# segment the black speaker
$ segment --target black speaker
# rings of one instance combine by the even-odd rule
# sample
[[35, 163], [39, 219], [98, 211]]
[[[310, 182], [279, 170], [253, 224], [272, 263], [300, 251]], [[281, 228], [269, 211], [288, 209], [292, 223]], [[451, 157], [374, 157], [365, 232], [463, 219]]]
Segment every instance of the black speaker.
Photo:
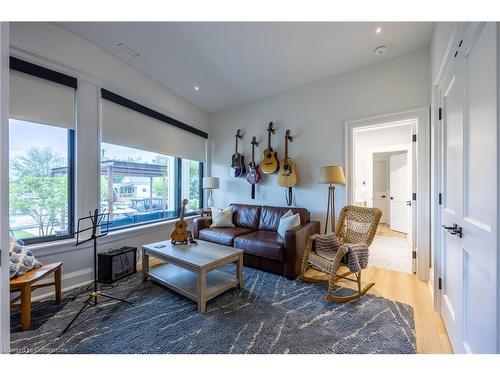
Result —
[[98, 281], [101, 283], [112, 283], [136, 272], [137, 251], [137, 247], [123, 247], [119, 249], [110, 250], [106, 252], [98, 254]]

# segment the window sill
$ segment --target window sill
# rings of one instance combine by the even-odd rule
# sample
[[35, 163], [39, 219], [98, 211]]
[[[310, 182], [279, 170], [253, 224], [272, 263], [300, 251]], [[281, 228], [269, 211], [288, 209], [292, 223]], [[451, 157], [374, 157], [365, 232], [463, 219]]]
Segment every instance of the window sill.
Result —
[[[176, 218], [163, 221], [140, 225], [129, 228], [119, 229], [113, 231], [98, 240], [99, 246], [124, 239], [140, 233], [140, 234], [144, 234], [156, 231], [165, 226], [170, 226], [180, 219]], [[90, 241], [80, 247], [76, 247], [75, 244], [76, 238], [47, 242], [36, 244], [26, 246], [30, 250], [37, 256], [53, 255], [92, 247], [92, 242]], [[190, 221], [196, 218], [200, 217], [200, 215], [193, 215], [185, 218], [186, 221]], [[167, 237], [169, 233], [165, 232]]]

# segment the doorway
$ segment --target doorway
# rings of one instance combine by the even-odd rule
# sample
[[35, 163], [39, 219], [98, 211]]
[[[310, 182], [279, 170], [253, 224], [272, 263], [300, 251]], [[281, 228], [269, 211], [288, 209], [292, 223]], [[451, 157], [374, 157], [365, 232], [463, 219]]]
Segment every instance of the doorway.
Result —
[[412, 273], [415, 267], [412, 262], [411, 235], [412, 237], [411, 202], [412, 168], [408, 149], [389, 152], [374, 152], [372, 158], [372, 177], [373, 181], [372, 206], [378, 208], [382, 211], [382, 215], [370, 255], [370, 264], [377, 267], [386, 268], [401, 272]]
[[[418, 278], [424, 281], [429, 281], [430, 253], [430, 227], [429, 218], [430, 184], [429, 173], [430, 169], [429, 132], [429, 108], [425, 107], [419, 109], [346, 122], [346, 149], [347, 203], [370, 207], [378, 207], [382, 209], [384, 217], [370, 249], [371, 264], [378, 267], [393, 269], [397, 271], [416, 273]], [[387, 183], [380, 186], [380, 179], [377, 175], [383, 168], [386, 172], [381, 174]], [[391, 161], [393, 185], [391, 196]], [[383, 156], [385, 163], [378, 163]]]

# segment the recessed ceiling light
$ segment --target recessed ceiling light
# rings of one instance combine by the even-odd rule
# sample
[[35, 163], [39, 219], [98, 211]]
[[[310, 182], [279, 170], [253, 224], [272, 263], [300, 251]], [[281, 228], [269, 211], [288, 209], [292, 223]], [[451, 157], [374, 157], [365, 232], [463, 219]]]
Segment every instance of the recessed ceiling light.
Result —
[[194, 86], [193, 89], [195, 92], [199, 91], [199, 86]]
[[375, 54], [381, 56], [379, 55], [383, 55], [387, 50], [387, 46], [383, 45], [378, 47], [374, 50], [374, 52]]
[[376, 32], [378, 34], [380, 34], [382, 30], [382, 28], [381, 27], [377, 27]]

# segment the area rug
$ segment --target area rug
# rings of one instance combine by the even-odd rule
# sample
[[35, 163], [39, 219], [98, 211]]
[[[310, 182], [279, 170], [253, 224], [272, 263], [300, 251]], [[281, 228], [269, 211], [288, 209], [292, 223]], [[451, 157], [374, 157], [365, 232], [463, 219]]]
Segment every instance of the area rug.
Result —
[[408, 243], [408, 240], [404, 238], [400, 238], [384, 236], [375, 236], [370, 248], [369, 259], [369, 265], [389, 269], [396, 271], [408, 273], [412, 273], [412, 257], [411, 250]]
[[[308, 284], [246, 267], [244, 273], [245, 287], [241, 290], [235, 288], [208, 302], [206, 314], [199, 314], [194, 302], [151, 281], [143, 282], [140, 275], [135, 275], [114, 287], [109, 293], [132, 300], [133, 305], [112, 301], [103, 302], [100, 307], [87, 310], [66, 334], [61, 335], [62, 330], [80, 308], [87, 295], [81, 290], [65, 296], [63, 303], [57, 307], [52, 300], [33, 304], [32, 329], [26, 332], [20, 330], [18, 313], [12, 313], [11, 349], [16, 353], [221, 353], [416, 353], [413, 309], [408, 305], [369, 295], [355, 301], [343, 304], [330, 303], [324, 299], [326, 288], [321, 284]], [[339, 293], [353, 292], [345, 289]]]

